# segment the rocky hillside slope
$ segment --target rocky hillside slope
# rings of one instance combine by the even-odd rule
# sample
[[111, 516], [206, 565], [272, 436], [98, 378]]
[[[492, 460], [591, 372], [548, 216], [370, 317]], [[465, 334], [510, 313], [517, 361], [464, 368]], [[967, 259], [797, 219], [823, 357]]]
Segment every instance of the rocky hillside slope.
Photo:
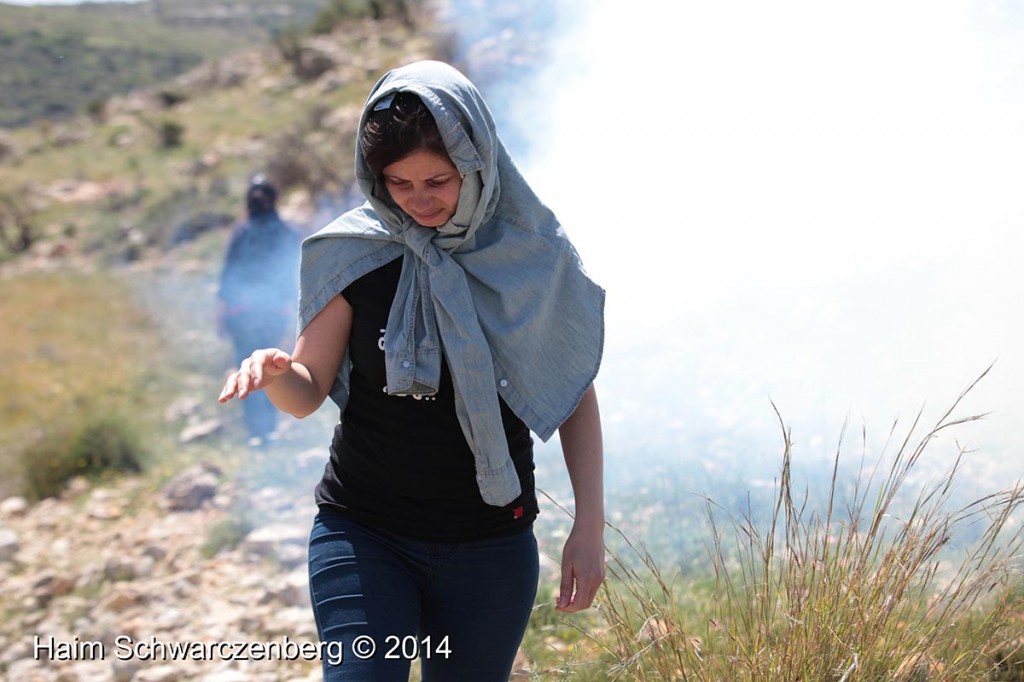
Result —
[[[137, 287], [175, 348], [192, 348], [197, 356], [175, 368], [176, 384], [167, 389], [165, 421], [172, 433], [160, 439], [154, 467], [139, 475], [88, 481], [76, 478], [62, 494], [33, 504], [17, 494], [0, 500], [0, 680], [39, 682], [301, 681], [319, 679], [319, 661], [308, 650], [316, 643], [305, 573], [306, 539], [314, 512], [310, 487], [325, 463], [324, 430], [314, 440], [296, 427], [265, 451], [251, 451], [237, 441], [232, 414], [214, 403], [223, 347], [211, 327], [211, 288], [242, 187], [252, 169], [266, 169], [285, 186], [281, 213], [306, 230], [330, 216], [344, 196], [356, 116], [367, 88], [384, 68], [417, 58], [451, 56], [440, 29], [361, 21], [331, 35], [305, 38], [290, 46], [262, 47], [205, 64], [171, 81], [110, 100], [101, 115], [0, 133], [0, 200], [6, 196], [32, 217], [32, 246], [0, 261], [0, 283], [46, 270], [113, 271]], [[475, 64], [492, 76], [516, 38], [506, 29], [500, 41], [480, 35]], [[165, 137], [168, 122], [181, 125], [184, 139], [170, 145]], [[525, 655], [514, 679], [529, 678]], [[554, 583], [555, 570], [548, 564], [545, 580]]]
[[238, 487], [213, 465], [199, 465], [185, 470], [154, 492], [143, 478], [125, 479], [113, 486], [90, 487], [82, 481], [74, 483], [61, 499], [51, 498], [32, 506], [16, 496], [0, 503], [0, 581], [3, 585], [4, 618], [0, 627], [0, 675], [13, 682], [163, 682], [192, 679], [215, 682], [319, 679], [315, 660], [241, 660], [244, 656], [218, 652], [214, 660], [173, 660], [176, 654], [153, 649], [157, 642], [184, 644], [191, 642], [316, 642], [308, 599], [304, 563], [310, 510], [272, 490], [261, 490], [259, 504], [281, 506], [278, 522], [247, 533], [236, 546], [211, 555], [211, 530], [230, 522], [230, 508], [240, 502]]
[[[91, 485], [79, 478], [60, 496], [31, 505], [19, 496], [0, 501], [0, 679], [15, 682], [308, 682], [320, 679], [320, 656], [338, 655], [319, 648], [309, 603], [305, 545], [315, 510], [309, 492], [235, 476], [214, 463], [199, 462], [158, 483], [151, 477], [128, 477], [106, 485]], [[323, 448], [294, 451], [294, 443], [284, 442], [272, 455], [251, 452], [251, 458], [274, 457], [276, 467], [286, 467], [310, 480], [323, 467]], [[512, 680], [531, 679], [528, 660], [522, 653]], [[556, 565], [544, 558], [544, 580], [555, 585]], [[251, 510], [260, 510], [260, 520], [249, 522]]]

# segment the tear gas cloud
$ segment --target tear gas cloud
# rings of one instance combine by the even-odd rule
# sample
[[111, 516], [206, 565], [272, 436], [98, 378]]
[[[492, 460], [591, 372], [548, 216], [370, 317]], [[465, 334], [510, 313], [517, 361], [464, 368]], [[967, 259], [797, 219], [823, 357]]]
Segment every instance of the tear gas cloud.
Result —
[[772, 401], [793, 431], [796, 458], [831, 458], [844, 423], [880, 444], [895, 418], [907, 427], [922, 406], [929, 424], [993, 361], [993, 370], [969, 396], [959, 414], [992, 412], [984, 421], [956, 431], [956, 440], [971, 449], [976, 482], [1003, 485], [1019, 476], [1024, 410], [1020, 381], [1024, 376], [1024, 278], [1018, 273], [1024, 217], [1024, 9], [1014, 3], [958, 0], [844, 3], [727, 1], [719, 3], [563, 2], [562, 24], [547, 66], [518, 87], [519, 105], [501, 116], [521, 115], [519, 127], [530, 131], [531, 151], [520, 165], [543, 199], [556, 211], [591, 273], [608, 290], [606, 355], [598, 384], [604, 414], [611, 489], [617, 472], [637, 471], [651, 460], [709, 472], [726, 468], [752, 478], [777, 471], [782, 443]]

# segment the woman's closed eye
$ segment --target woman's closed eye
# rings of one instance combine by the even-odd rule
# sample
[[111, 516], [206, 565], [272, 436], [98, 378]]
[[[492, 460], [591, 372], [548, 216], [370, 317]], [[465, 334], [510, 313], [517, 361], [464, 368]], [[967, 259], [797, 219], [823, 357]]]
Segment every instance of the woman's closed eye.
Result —
[[[455, 175], [439, 178], [431, 178], [425, 181], [426, 186], [432, 188], [441, 188], [450, 184], [453, 180]], [[386, 185], [395, 189], [407, 189], [412, 187], [412, 182], [408, 180], [396, 178], [385, 178]]]

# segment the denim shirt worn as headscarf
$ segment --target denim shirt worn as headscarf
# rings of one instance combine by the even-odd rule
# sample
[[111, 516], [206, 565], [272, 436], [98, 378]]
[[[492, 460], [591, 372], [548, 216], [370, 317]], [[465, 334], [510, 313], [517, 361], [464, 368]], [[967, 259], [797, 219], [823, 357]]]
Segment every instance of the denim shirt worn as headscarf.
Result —
[[[586, 275], [576, 251], [551, 211], [537, 198], [515, 166], [496, 133], [492, 116], [477, 89], [459, 71], [442, 62], [422, 61], [389, 72], [376, 84], [363, 109], [359, 131], [373, 110], [389, 107], [396, 92], [417, 94], [433, 114], [451, 159], [463, 178], [456, 214], [444, 227], [419, 227], [377, 183], [357, 146], [355, 175], [368, 201], [309, 237], [303, 244], [299, 325], [303, 329], [334, 296], [360, 277], [404, 254], [403, 266], [383, 341], [389, 394], [426, 396], [438, 390], [442, 352], [448, 363], [455, 389], [457, 417], [475, 458], [477, 482], [484, 502], [499, 506], [511, 503], [521, 492], [519, 480], [509, 454], [497, 396], [545, 442], [572, 413], [597, 374], [604, 344], [604, 291]], [[348, 399], [350, 362], [347, 352], [330, 394], [343, 412]]]

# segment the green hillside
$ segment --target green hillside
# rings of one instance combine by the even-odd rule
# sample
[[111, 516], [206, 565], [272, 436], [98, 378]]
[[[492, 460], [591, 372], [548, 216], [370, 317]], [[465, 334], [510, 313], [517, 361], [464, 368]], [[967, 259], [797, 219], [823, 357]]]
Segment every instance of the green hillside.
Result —
[[242, 0], [230, 3], [177, 0], [173, 3], [150, 0], [139, 3], [112, 3], [65, 6], [20, 7], [0, 4], [0, 103], [0, 127], [19, 127], [41, 118], [65, 118], [101, 102], [108, 97], [162, 81], [182, 73], [208, 59], [221, 57], [245, 48], [265, 44], [272, 33], [293, 26], [306, 26], [327, 4], [327, 0], [302, 0], [285, 4], [268, 0]]
[[[404, 18], [349, 18], [327, 33], [296, 32], [276, 45], [267, 37], [217, 60], [207, 60], [181, 75], [109, 100], [101, 110], [64, 119], [39, 121], [0, 134], [0, 317], [19, 321], [16, 331], [1, 335], [0, 350], [13, 356], [16, 368], [0, 374], [0, 465], [0, 499], [21, 489], [22, 464], [43, 457], [56, 422], [72, 424], [93, 414], [132, 413], [134, 423], [161, 423], [160, 409], [141, 397], [157, 391], [164, 406], [179, 394], [213, 396], [229, 350], [214, 328], [211, 296], [230, 229], [240, 216], [247, 177], [262, 170], [281, 188], [282, 213], [301, 230], [310, 230], [341, 202], [350, 185], [357, 113], [368, 90], [384, 70], [417, 58], [445, 56], [428, 16], [422, 15], [413, 26]], [[85, 356], [124, 339], [116, 353], [120, 375]], [[169, 374], [149, 371], [155, 347], [176, 358]], [[165, 28], [154, 28], [150, 47], [175, 45]], [[125, 14], [125, 26], [146, 26], [144, 19]], [[81, 301], [112, 302], [100, 310]], [[103, 14], [80, 13], [99, 23]]]

